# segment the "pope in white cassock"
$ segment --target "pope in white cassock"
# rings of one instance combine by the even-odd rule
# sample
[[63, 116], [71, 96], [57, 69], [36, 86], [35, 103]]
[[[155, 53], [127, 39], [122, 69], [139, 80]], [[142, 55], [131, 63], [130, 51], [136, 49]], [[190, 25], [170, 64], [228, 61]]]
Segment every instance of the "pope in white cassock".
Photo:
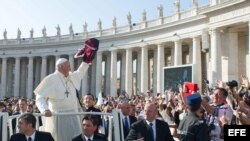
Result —
[[[45, 120], [45, 125], [44, 130], [50, 132], [56, 141], [69, 141], [76, 135], [81, 133], [81, 126], [80, 117], [75, 115], [69, 116], [53, 116], [53, 112], [54, 113], [79, 112], [81, 110], [80, 105], [78, 99], [76, 95], [76, 89], [79, 90], [80, 88], [81, 82], [92, 60], [94, 59], [96, 51], [98, 50], [99, 41], [93, 38], [85, 41], [85, 49], [81, 51], [86, 55], [83, 57], [83, 61], [77, 70], [73, 72], [70, 72], [71, 68], [70, 69], [70, 64], [68, 60], [64, 58], [61, 58], [56, 61], [56, 71], [52, 74], [46, 76], [33, 92], [36, 94], [36, 104], [41, 113], [44, 113], [46, 117]], [[94, 49], [89, 49], [89, 45], [91, 47], [96, 47], [95, 51], [90, 51]], [[79, 54], [82, 55], [82, 53]]]
[[76, 89], [80, 89], [81, 80], [83, 77], [89, 66], [90, 65], [83, 62], [77, 70], [73, 72], [70, 72], [70, 64], [68, 60], [64, 58], [59, 58], [56, 63], [56, 70], [54, 73], [47, 76], [42, 81], [34, 91], [36, 95], [36, 104], [39, 109], [41, 113], [45, 113], [45, 116], [49, 116], [45, 120], [45, 131], [50, 132], [56, 141], [67, 141], [71, 140], [74, 135], [81, 133], [81, 129], [80, 118], [77, 116], [52, 116], [52, 113], [73, 112], [79, 112], [80, 106], [79, 102], [76, 95]]

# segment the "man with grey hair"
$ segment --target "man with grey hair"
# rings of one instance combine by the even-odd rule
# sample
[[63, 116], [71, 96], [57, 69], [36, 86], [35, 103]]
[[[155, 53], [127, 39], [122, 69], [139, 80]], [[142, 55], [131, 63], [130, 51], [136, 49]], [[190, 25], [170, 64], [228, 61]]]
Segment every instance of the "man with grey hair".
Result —
[[81, 110], [79, 102], [77, 96], [77, 90], [79, 90], [81, 85], [81, 81], [89, 67], [89, 63], [82, 62], [78, 69], [72, 73], [68, 59], [63, 58], [59, 58], [56, 62], [56, 71], [52, 74], [46, 76], [33, 92], [36, 94], [36, 104], [42, 114], [43, 112], [46, 116], [45, 121], [45, 131], [50, 132], [56, 141], [67, 141], [71, 140], [74, 135], [81, 133], [81, 127], [80, 118], [77, 116], [51, 116], [56, 113], [78, 112]]
[[118, 98], [118, 108], [122, 110], [121, 111], [122, 115], [121, 113], [123, 124], [123, 131], [124, 139], [126, 138], [129, 132], [130, 128], [132, 124], [133, 123], [137, 121], [137, 118], [135, 116], [129, 115], [130, 113], [131, 108], [129, 103], [129, 99], [126, 96], [122, 95]]

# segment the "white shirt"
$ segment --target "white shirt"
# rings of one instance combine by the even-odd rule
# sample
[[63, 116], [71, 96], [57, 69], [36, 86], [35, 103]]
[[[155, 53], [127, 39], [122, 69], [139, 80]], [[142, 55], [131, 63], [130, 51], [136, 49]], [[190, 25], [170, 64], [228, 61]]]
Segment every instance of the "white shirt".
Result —
[[127, 117], [128, 127], [130, 130], [130, 121], [129, 116], [124, 116], [122, 113], [121, 116], [122, 114], [123, 125], [125, 125], [125, 117]]
[[35, 130], [31, 136], [29, 136], [25, 135], [27, 140], [28, 141], [28, 138], [31, 137], [32, 141], [34, 141], [35, 137], [35, 135], [36, 131]]
[[154, 124], [152, 126], [154, 136], [154, 140], [156, 140], [156, 121], [154, 120], [151, 122], [150, 122], [146, 120], [147, 124], [150, 126], [151, 126], [150, 123]]
[[90, 140], [93, 141], [93, 134], [90, 138], [84, 135], [85, 140], [88, 141], [88, 139], [92, 139]]

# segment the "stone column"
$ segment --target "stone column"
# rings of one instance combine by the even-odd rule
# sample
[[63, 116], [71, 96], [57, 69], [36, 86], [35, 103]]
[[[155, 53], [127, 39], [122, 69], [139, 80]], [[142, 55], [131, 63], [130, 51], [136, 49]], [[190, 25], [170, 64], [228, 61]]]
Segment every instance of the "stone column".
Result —
[[102, 85], [102, 52], [98, 51], [100, 52], [97, 52], [96, 57], [96, 92], [97, 96], [101, 91], [102, 93], [102, 87], [101, 89]]
[[141, 47], [142, 56], [141, 59], [141, 92], [144, 92], [142, 93], [146, 92], [147, 89], [148, 91], [148, 50], [147, 46], [145, 46]]
[[19, 96], [24, 97], [26, 97], [27, 91], [27, 74], [28, 76], [27, 67], [27, 62], [28, 62], [26, 58], [24, 59], [22, 59], [21, 62], [20, 73], [21, 71], [20, 79], [20, 83], [21, 81], [20, 86], [20, 91]]
[[56, 60], [54, 61], [52, 57], [49, 57], [48, 59], [49, 67], [48, 65], [49, 69], [48, 72], [49, 70], [48, 74], [50, 74], [54, 72], [56, 68], [55, 69], [55, 64]]
[[117, 50], [112, 50], [111, 53], [111, 62], [110, 77], [111, 75], [110, 80], [110, 95], [113, 96], [117, 96], [117, 83], [116, 85], [117, 81]]
[[2, 85], [1, 90], [1, 96], [2, 98], [5, 97], [6, 93], [6, 82], [7, 68], [7, 58], [3, 57], [5, 58], [2, 58], [2, 72], [1, 77], [2, 75], [1, 82], [1, 87]]
[[39, 83], [41, 80], [40, 81], [41, 75], [40, 77], [41, 71], [41, 61], [39, 59], [35, 59], [35, 63], [34, 61], [35, 65], [34, 70], [35, 74], [34, 77], [35, 79], [34, 84], [34, 88], [36, 88]]
[[180, 40], [178, 40], [174, 42], [175, 46], [174, 49], [175, 47], [174, 54], [174, 66], [177, 66], [182, 65], [182, 45]]
[[212, 30], [211, 31], [211, 52], [210, 50], [211, 56], [211, 61], [210, 59], [211, 63], [210, 74], [211, 74], [209, 80], [211, 83], [209, 84], [215, 85], [217, 80], [221, 80], [221, 40], [219, 31], [215, 29], [214, 29]]
[[32, 98], [33, 94], [33, 57], [31, 56], [29, 57], [28, 72], [28, 78], [27, 93], [27, 98], [30, 99]]
[[[229, 63], [228, 70], [228, 80], [226, 81], [236, 80], [237, 82], [239, 78], [238, 74], [239, 75], [238, 54], [238, 33], [237, 29], [229, 29], [229, 33], [228, 31], [229, 36], [228, 37], [229, 47], [228, 52], [229, 50], [228, 65]], [[233, 70], [232, 68], [233, 66]]]
[[46, 76], [47, 72], [47, 56], [42, 56], [42, 60], [41, 69], [41, 76], [40, 80], [41, 80]]
[[133, 69], [132, 54], [132, 49], [126, 49], [126, 67], [125, 74], [126, 72], [125, 77], [125, 90], [130, 97], [132, 95], [132, 91], [133, 81], [132, 82], [133, 78], [132, 80], [133, 75], [133, 71], [132, 67]]
[[121, 67], [120, 72], [121, 75], [120, 76], [120, 86], [121, 90], [125, 90], [125, 84], [126, 70], [126, 52], [122, 52], [122, 60], [119, 62], [121, 62], [120, 65], [121, 63], [120, 69]]
[[106, 55], [105, 68], [105, 94], [106, 96], [110, 96], [111, 95], [110, 90], [110, 85], [111, 71], [111, 56], [110, 55], [112, 54], [108, 54]]
[[201, 75], [202, 77], [201, 68], [201, 53], [200, 38], [198, 37], [194, 37], [193, 40], [193, 50], [192, 48], [193, 52], [192, 55], [193, 59], [192, 61], [194, 65], [193, 68], [193, 82], [198, 84], [200, 89], [202, 88], [202, 80]]
[[14, 60], [13, 59], [9, 59], [7, 62], [7, 87], [6, 91], [7, 89], [6, 94], [5, 96], [10, 97], [12, 96], [13, 92], [13, 87], [14, 89], [13, 84], [14, 83], [13, 80], [14, 80], [13, 77], [13, 68]]
[[193, 64], [193, 46], [189, 45], [188, 48], [189, 46], [189, 59], [187, 64]]
[[14, 80], [14, 97], [15, 97], [19, 96], [20, 88], [19, 90], [20, 84], [20, 57], [16, 57], [15, 60], [15, 72], [14, 77], [15, 75]]
[[136, 81], [137, 85], [137, 93], [139, 91], [140, 93], [141, 87], [141, 53], [139, 50], [137, 53], [137, 71], [136, 69], [137, 79]]
[[158, 75], [157, 70], [157, 63], [158, 65], [157, 61], [158, 62], [157, 58], [158, 60], [158, 56], [157, 53], [158, 55], [158, 50], [156, 49], [152, 50], [154, 51], [153, 62], [153, 83], [152, 81], [153, 94], [156, 95], [157, 93], [157, 86], [160, 85], [161, 85], [161, 83], [157, 83], [157, 73]]
[[74, 59], [72, 54], [67, 55], [69, 56], [69, 61], [72, 73], [75, 69], [74, 68]]
[[175, 48], [173, 47], [171, 47], [170, 51], [171, 49], [171, 62], [170, 60], [171, 64], [170, 66], [174, 66], [175, 56]]
[[164, 78], [163, 73], [163, 68], [165, 63], [164, 60], [165, 62], [164, 55], [164, 45], [162, 44], [158, 44], [157, 49], [157, 93], [162, 93], [162, 95], [164, 91], [162, 85], [163, 87], [163, 76]]
[[60, 55], [56, 55], [55, 58], [55, 63], [60, 57]]

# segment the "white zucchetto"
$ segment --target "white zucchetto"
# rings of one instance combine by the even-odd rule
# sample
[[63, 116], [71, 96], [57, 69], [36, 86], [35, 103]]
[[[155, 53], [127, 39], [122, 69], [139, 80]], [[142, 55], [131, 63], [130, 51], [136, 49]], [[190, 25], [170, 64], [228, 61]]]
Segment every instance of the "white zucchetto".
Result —
[[57, 67], [62, 64], [68, 61], [66, 58], [59, 58], [56, 62], [56, 67]]

